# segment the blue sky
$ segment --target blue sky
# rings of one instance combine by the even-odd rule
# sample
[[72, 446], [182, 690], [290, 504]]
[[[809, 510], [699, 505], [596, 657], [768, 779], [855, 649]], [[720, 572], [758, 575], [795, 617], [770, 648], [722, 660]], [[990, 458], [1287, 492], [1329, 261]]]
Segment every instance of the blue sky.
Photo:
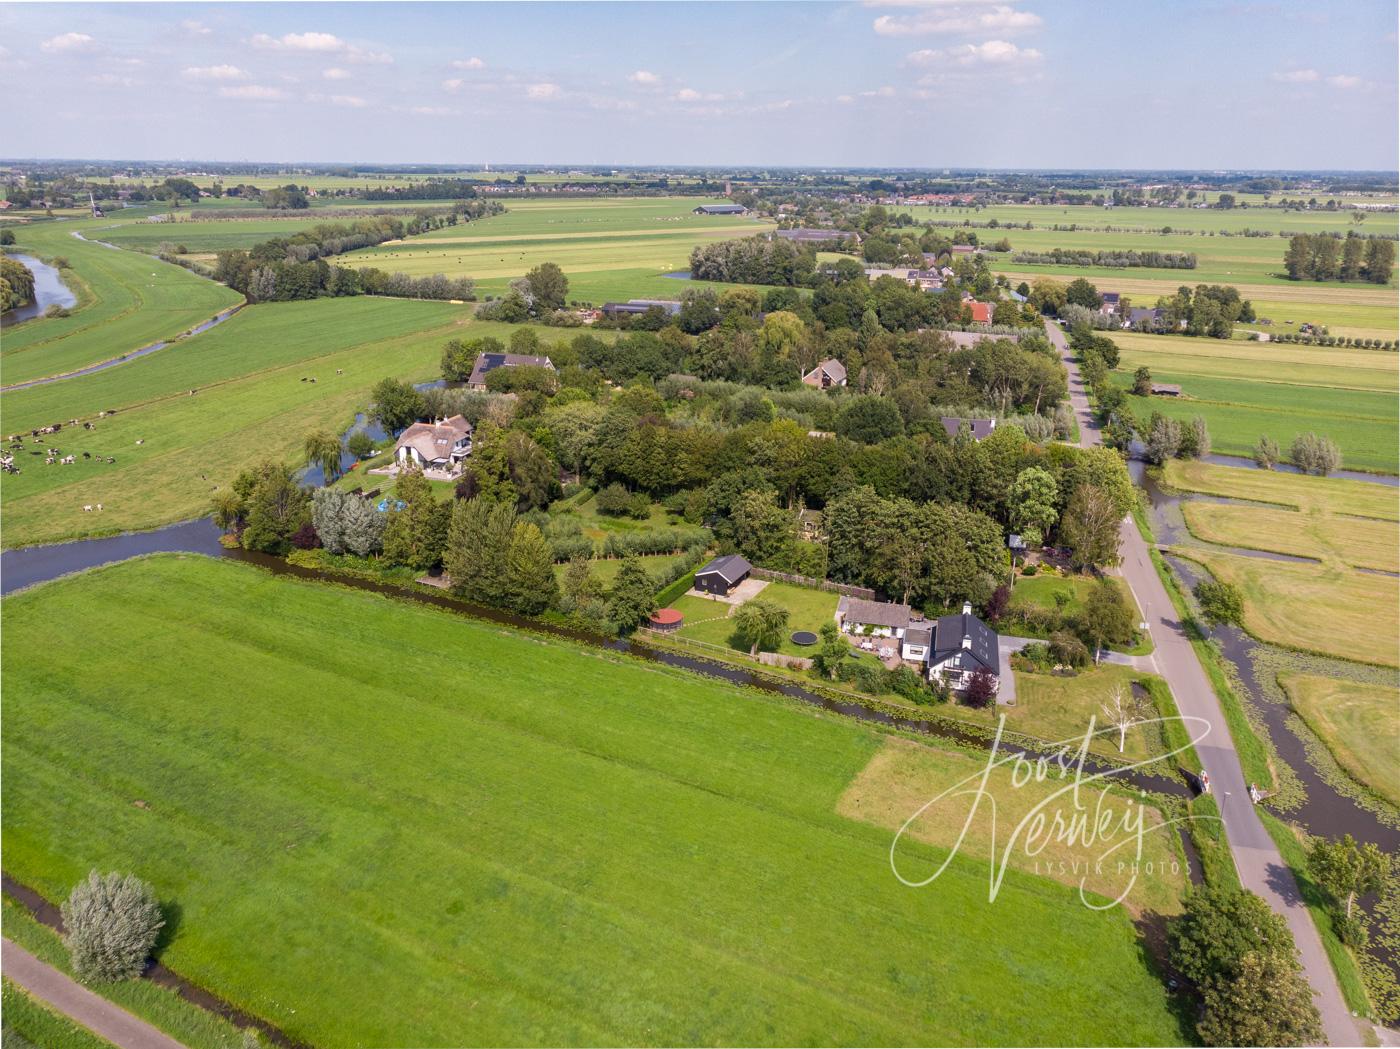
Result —
[[913, 166], [1395, 169], [1397, 148], [1396, 4], [1391, 0], [1293, 3], [874, 0], [865, 3], [285, 4], [0, 4], [0, 84], [6, 103], [0, 151], [4, 156], [371, 162]]

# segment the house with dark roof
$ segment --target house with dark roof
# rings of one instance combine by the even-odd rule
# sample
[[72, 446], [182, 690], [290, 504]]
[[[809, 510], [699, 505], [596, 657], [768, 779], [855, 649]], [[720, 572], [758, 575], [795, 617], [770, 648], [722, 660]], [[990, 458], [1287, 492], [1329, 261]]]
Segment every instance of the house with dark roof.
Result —
[[400, 466], [412, 465], [424, 470], [437, 470], [454, 474], [471, 451], [473, 426], [463, 417], [458, 415], [432, 423], [415, 423], [405, 429], [396, 442], [394, 456]]
[[929, 681], [941, 681], [952, 689], [965, 688], [974, 673], [981, 671], [989, 672], [999, 683], [1000, 677], [999, 639], [997, 633], [974, 614], [970, 603], [965, 603], [961, 613], [941, 617], [935, 622], [932, 653], [929, 658]]
[[991, 435], [998, 422], [993, 418], [978, 418], [964, 419], [956, 417], [941, 417], [941, 422], [950, 439], [955, 439], [966, 425], [970, 430], [972, 438], [976, 441], [980, 441]]
[[747, 579], [753, 566], [742, 556], [736, 554], [717, 557], [695, 572], [694, 585], [695, 590], [718, 596], [727, 596], [742, 582]]
[[747, 213], [748, 209], [740, 204], [728, 203], [730, 204], [709, 204], [701, 205], [693, 209], [693, 213], [699, 215], [742, 215]]
[[847, 386], [847, 371], [844, 365], [834, 359], [828, 359], [819, 363], [807, 374], [802, 376], [802, 383], [822, 390]]
[[1130, 307], [1125, 318], [1125, 327], [1136, 329], [1149, 328], [1156, 326], [1161, 320], [1163, 316], [1163, 310], [1156, 308]]
[[1121, 302], [1121, 298], [1120, 293], [1114, 292], [1104, 292], [1100, 294], [1101, 304], [1099, 308], [1099, 312], [1106, 316], [1112, 315], [1118, 312]]
[[901, 656], [905, 661], [920, 664], [927, 663], [932, 647], [935, 625], [925, 621], [911, 622], [905, 631], [901, 646]]
[[497, 368], [529, 366], [546, 368], [550, 371], [557, 370], [549, 357], [508, 353], [481, 353], [477, 357], [467, 383], [467, 388], [475, 390], [486, 390], [486, 375]]

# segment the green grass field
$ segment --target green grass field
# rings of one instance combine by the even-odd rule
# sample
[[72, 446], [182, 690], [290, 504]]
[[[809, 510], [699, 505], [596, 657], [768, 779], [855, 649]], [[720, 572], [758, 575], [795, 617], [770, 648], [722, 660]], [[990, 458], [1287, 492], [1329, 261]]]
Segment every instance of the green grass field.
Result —
[[[469, 307], [366, 297], [251, 306], [221, 326], [172, 348], [104, 372], [2, 395], [7, 430], [12, 432], [71, 418], [94, 419], [99, 411], [117, 409], [117, 415], [96, 421], [94, 431], [70, 428], [26, 446], [18, 460], [22, 473], [3, 480], [4, 544], [13, 546], [158, 526], [205, 513], [213, 488], [232, 479], [241, 468], [267, 457], [300, 462], [303, 436], [314, 428], [342, 430], [367, 403], [372, 385], [386, 375], [419, 381], [435, 377], [443, 343], [471, 324], [473, 334], [508, 336], [509, 326], [474, 322]], [[43, 449], [52, 445], [79, 457], [75, 466], [44, 465]], [[568, 329], [539, 329], [544, 341], [570, 337]], [[80, 509], [101, 502], [102, 514]], [[115, 456], [115, 465], [97, 461], [98, 456]]]
[[1172, 488], [1292, 507], [1303, 510], [1395, 521], [1400, 520], [1400, 490], [1370, 482], [1223, 466], [1196, 461], [1172, 460], [1164, 466], [1164, 479]]
[[1400, 578], [1362, 572], [1331, 563], [1315, 564], [1287, 562], [1238, 555], [1200, 547], [1173, 547], [1172, 553], [1201, 563], [1218, 579], [1239, 586], [1245, 598], [1244, 627], [1255, 638], [1294, 649], [1385, 666], [1400, 666]]
[[609, 199], [509, 200], [505, 214], [341, 256], [341, 263], [420, 275], [438, 273], [475, 278], [483, 294], [503, 294], [512, 280], [546, 260], [558, 263], [570, 279], [569, 299], [595, 302], [636, 297], [678, 298], [687, 285], [662, 274], [688, 269], [691, 248], [717, 239], [750, 236], [773, 227], [747, 217], [697, 216], [691, 213], [703, 200], [696, 198], [625, 198]]
[[[1139, 397], [1130, 394], [1128, 400], [1136, 418], [1146, 422], [1154, 411], [1186, 422], [1201, 415], [1210, 430], [1213, 452], [1248, 456], [1263, 434], [1272, 437], [1285, 451], [1299, 433], [1314, 432], [1334, 439], [1341, 451], [1344, 467], [1387, 473], [1400, 472], [1400, 410], [1395, 391], [1359, 389], [1276, 381], [1262, 362], [1256, 379], [1193, 372], [1198, 357], [1131, 351], [1113, 380], [1125, 388], [1131, 386], [1132, 368], [1147, 364], [1155, 381], [1179, 384], [1183, 391], [1180, 397]], [[1353, 376], [1343, 365], [1333, 371], [1338, 383], [1347, 383]], [[1356, 381], [1372, 381], [1374, 373], [1362, 370]]]
[[[1011, 595], [1011, 607], [1037, 608], [1051, 610], [1057, 609], [1056, 594], [1063, 594], [1068, 599], [1063, 610], [1063, 615], [1072, 616], [1080, 613], [1097, 580], [1090, 576], [1060, 576], [1046, 572], [1031, 576], [1016, 576]], [[1106, 577], [1114, 580], [1131, 611], [1134, 625], [1141, 621], [1142, 617], [1130, 587], [1119, 577]], [[1142, 654], [1152, 651], [1150, 638], [1144, 638]], [[1012, 633], [1021, 627], [1013, 625]]]
[[83, 286], [78, 291], [80, 305], [65, 318], [37, 318], [6, 330], [0, 341], [0, 382], [7, 385], [64, 373], [116, 357], [158, 341], [173, 338], [243, 300], [237, 292], [173, 265], [139, 254], [115, 250], [68, 235], [77, 229], [92, 234], [103, 220], [34, 223], [18, 230], [16, 248], [45, 258], [66, 257]]
[[1326, 746], [1341, 767], [1355, 780], [1395, 805], [1400, 807], [1400, 773], [1394, 757], [1400, 745], [1400, 689], [1303, 674], [1280, 675], [1280, 680], [1294, 709]]
[[[933, 887], [911, 891], [890, 875], [890, 832], [837, 814], [840, 798], [881, 747], [879, 733], [700, 679], [359, 592], [287, 580], [229, 562], [167, 556], [113, 566], [5, 598], [4, 837], [7, 871], [56, 898], [92, 866], [137, 870], [181, 916], [162, 961], [313, 1044], [1008, 1044], [1053, 1043], [1178, 1044], [1185, 1036], [1127, 912], [1089, 912], [1065, 885], [1012, 871], [994, 905], [988, 905], [986, 860], [961, 856]], [[942, 854], [914, 841], [900, 847], [905, 863], [933, 869]], [[75, 636], [110, 639], [109, 644], [53, 645], [54, 622]]]

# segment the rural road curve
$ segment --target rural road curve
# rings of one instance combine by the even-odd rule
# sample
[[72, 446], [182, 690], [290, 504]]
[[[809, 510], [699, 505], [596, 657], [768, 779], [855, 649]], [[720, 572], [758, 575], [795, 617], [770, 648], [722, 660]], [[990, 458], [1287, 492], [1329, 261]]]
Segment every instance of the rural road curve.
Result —
[[38, 959], [6, 938], [0, 944], [0, 964], [5, 976], [59, 1012], [122, 1049], [184, 1049], [183, 1045], [149, 1024], [83, 987], [65, 974]]
[[[1326, 1038], [1332, 1046], [1361, 1045], [1360, 1030], [1346, 1003], [1314, 923], [1302, 900], [1296, 881], [1263, 825], [1251, 801], [1240, 761], [1217, 697], [1150, 558], [1148, 546], [1130, 517], [1120, 527], [1122, 572], [1136, 598], [1156, 647], [1150, 660], [1156, 672], [1167, 681], [1182, 716], [1201, 718], [1210, 726], [1208, 736], [1195, 748], [1210, 779], [1242, 884], [1266, 900], [1286, 920], [1298, 946], [1304, 971], [1314, 990]], [[1062, 330], [1048, 319], [1044, 324], [1050, 341], [1056, 346], [1069, 374], [1069, 394], [1079, 425], [1081, 446], [1098, 446], [1102, 440], [1089, 408], [1085, 387]], [[1193, 737], [1202, 731], [1187, 725]]]

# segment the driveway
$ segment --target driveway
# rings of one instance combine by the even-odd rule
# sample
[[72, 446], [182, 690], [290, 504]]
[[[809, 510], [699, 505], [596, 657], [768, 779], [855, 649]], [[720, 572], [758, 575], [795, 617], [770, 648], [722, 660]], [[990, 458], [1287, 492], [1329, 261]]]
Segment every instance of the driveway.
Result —
[[[1196, 748], [1211, 782], [1234, 860], [1244, 887], [1260, 896], [1286, 920], [1296, 942], [1306, 976], [1314, 991], [1325, 1035], [1331, 1046], [1361, 1045], [1359, 1028], [1347, 1007], [1314, 922], [1302, 902], [1297, 883], [1262, 824], [1250, 798], [1239, 758], [1217, 697], [1150, 558], [1147, 545], [1130, 516], [1120, 524], [1121, 572], [1135, 596], [1156, 647], [1152, 656], [1145, 658], [1146, 667], [1166, 679], [1182, 716], [1201, 719], [1187, 726], [1192, 737], [1205, 736]], [[1099, 431], [1090, 412], [1085, 387], [1062, 330], [1055, 323], [1045, 321], [1046, 334], [1059, 351], [1069, 375], [1069, 396], [1080, 426], [1080, 446], [1095, 446], [1101, 443]]]
[[712, 594], [692, 588], [687, 591], [687, 596], [695, 597], [736, 606], [757, 596], [768, 585], [767, 581], [750, 577], [741, 582], [726, 596]]
[[183, 1049], [183, 1045], [149, 1024], [83, 987], [65, 974], [40, 960], [8, 939], [4, 939], [0, 945], [0, 962], [5, 976], [48, 1005], [121, 1049]]

